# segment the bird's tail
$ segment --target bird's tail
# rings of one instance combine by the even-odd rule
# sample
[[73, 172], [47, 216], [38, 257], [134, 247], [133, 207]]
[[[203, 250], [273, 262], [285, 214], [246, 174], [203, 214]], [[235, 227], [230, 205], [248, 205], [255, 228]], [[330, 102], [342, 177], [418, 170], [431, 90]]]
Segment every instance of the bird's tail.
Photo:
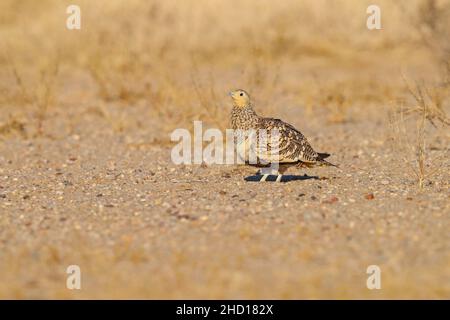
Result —
[[319, 165], [324, 166], [331, 166], [338, 167], [338, 165], [336, 165], [325, 160], [325, 158], [327, 158], [331, 155], [327, 153], [318, 153], [318, 161]]

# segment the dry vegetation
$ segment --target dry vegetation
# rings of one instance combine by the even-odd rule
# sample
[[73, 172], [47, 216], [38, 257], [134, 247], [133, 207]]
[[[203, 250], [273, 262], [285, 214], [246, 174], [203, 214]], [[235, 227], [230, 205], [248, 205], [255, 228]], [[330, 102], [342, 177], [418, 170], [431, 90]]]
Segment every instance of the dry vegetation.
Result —
[[[348, 105], [378, 103], [398, 96], [402, 83], [383, 83], [373, 78], [384, 76], [382, 63], [388, 54], [394, 65], [407, 56], [411, 63], [404, 63], [397, 68], [421, 64], [430, 53], [446, 61], [448, 34], [445, 11], [446, 1], [409, 1], [400, 6], [393, 5], [388, 1], [381, 1], [384, 31], [372, 32], [365, 28], [365, 1], [344, 1], [284, 2], [268, 10], [271, 1], [242, 1], [238, 8], [224, 1], [197, 1], [195, 5], [189, 2], [167, 1], [163, 2], [131, 1], [125, 4], [120, 1], [99, 2], [79, 1], [82, 11], [82, 31], [68, 31], [65, 27], [67, 1], [45, 1], [37, 3], [32, 1], [3, 1], [1, 10], [2, 70], [2, 104], [25, 105], [31, 102], [37, 109], [45, 109], [50, 91], [58, 90], [59, 105], [64, 105], [65, 91], [77, 89], [69, 86], [81, 78], [89, 83], [88, 90], [98, 99], [125, 107], [144, 104], [148, 107], [148, 116], [155, 115], [167, 119], [164, 123], [186, 124], [199, 115], [210, 117], [211, 122], [226, 124], [223, 113], [217, 112], [223, 102], [223, 92], [231, 86], [241, 86], [257, 92], [260, 100], [270, 105], [282, 94], [293, 98], [295, 103], [303, 103], [310, 108], [322, 106], [331, 110], [330, 121], [345, 121]], [[49, 88], [55, 63], [60, 63], [59, 88]], [[355, 67], [368, 66], [363, 74], [354, 75]], [[347, 77], [337, 73], [335, 69], [351, 71]], [[399, 70], [391, 70], [398, 79]], [[420, 9], [427, 4], [433, 9]], [[429, 50], [421, 44], [425, 40]], [[322, 74], [328, 68], [328, 76]], [[40, 94], [31, 94], [36, 89]], [[80, 97], [80, 103], [86, 102]]]
[[[395, 110], [391, 116], [391, 125], [393, 130], [394, 149], [404, 161], [404, 162], [415, 176], [419, 187], [422, 190], [427, 179], [437, 172], [449, 170], [446, 166], [442, 166], [443, 161], [449, 156], [449, 147], [445, 145], [434, 145], [433, 153], [430, 149], [428, 133], [431, 129], [442, 129], [437, 136], [445, 136], [445, 133], [448, 129], [449, 121], [442, 108], [437, 97], [431, 95], [423, 84], [416, 84], [415, 88], [411, 88], [408, 83], [408, 88], [417, 105], [413, 107], [395, 106]], [[406, 123], [412, 118], [415, 120], [415, 125]], [[434, 124], [438, 120], [438, 125]]]
[[[84, 122], [83, 113], [95, 114], [117, 133], [141, 128], [149, 122], [158, 128], [159, 136], [147, 138], [151, 142], [167, 143], [169, 131], [177, 127], [190, 127], [192, 120], [199, 119], [222, 129], [226, 128], [228, 108], [224, 108], [224, 93], [234, 87], [244, 87], [255, 93], [258, 105], [268, 114], [276, 114], [275, 108], [287, 103], [303, 105], [309, 117], [320, 108], [325, 111], [328, 124], [348, 123], [375, 105], [385, 106], [394, 101], [398, 108], [411, 91], [401, 75], [405, 72], [410, 75], [407, 81], [421, 81], [433, 90], [431, 98], [439, 114], [439, 120], [448, 125], [445, 114], [449, 98], [449, 26], [450, 6], [448, 1], [424, 0], [401, 2], [381, 1], [383, 31], [370, 31], [365, 28], [366, 1], [318, 1], [312, 2], [284, 1], [269, 10], [270, 1], [242, 1], [238, 9], [225, 1], [197, 1], [195, 5], [173, 1], [158, 2], [130, 1], [126, 5], [120, 1], [99, 2], [79, 1], [82, 11], [82, 31], [68, 31], [65, 27], [65, 9], [69, 1], [48, 1], [38, 3], [31, 1], [3, 1], [0, 15], [2, 47], [0, 62], [2, 66], [0, 87], [3, 119], [0, 123], [5, 133], [16, 131], [29, 136], [51, 135], [52, 121], [59, 121], [53, 115], [69, 107], [79, 116], [68, 117], [66, 126], [72, 132]], [[138, 120], [129, 115], [131, 109], [146, 116]]]
[[[271, 0], [195, 0], [190, 1], [96, 0], [21, 0], [1, 0], [0, 5], [0, 153], [0, 166], [5, 166], [12, 157], [18, 162], [30, 160], [40, 170], [54, 164], [64, 169], [79, 160], [94, 161], [91, 167], [107, 167], [107, 178], [96, 176], [86, 183], [100, 186], [119, 176], [112, 157], [122, 149], [149, 154], [170, 146], [169, 134], [176, 127], [192, 128], [192, 121], [202, 119], [208, 126], [227, 128], [229, 105], [226, 94], [232, 88], [245, 88], [255, 97], [257, 109], [267, 115], [289, 119], [308, 128], [310, 136], [340, 137], [337, 144], [328, 147], [353, 169], [368, 172], [373, 169], [353, 167], [352, 161], [367, 154], [389, 153], [387, 162], [376, 165], [396, 168], [390, 176], [409, 192], [448, 193], [449, 169], [448, 165], [450, 89], [450, 0], [378, 0], [382, 13], [382, 30], [370, 31], [366, 28], [366, 7], [374, 1], [344, 0], [285, 0], [275, 3]], [[6, 284], [7, 273], [27, 274], [21, 268], [35, 248], [26, 241], [11, 244], [3, 212], [9, 212], [16, 219], [24, 209], [4, 206], [0, 197], [0, 246], [9, 247], [0, 256], [0, 297], [30, 297], [19, 284]], [[87, 263], [92, 272], [103, 273], [102, 266], [118, 261], [138, 264], [151, 259], [142, 247], [114, 246], [109, 253], [102, 251], [93, 258], [88, 254], [90, 243], [83, 243], [79, 248], [79, 259]], [[170, 258], [177, 274], [167, 271], [163, 278], [183, 293], [189, 291], [189, 278], [178, 265], [196, 268], [195, 263], [179, 261], [182, 254], [171, 252]], [[58, 246], [45, 250], [44, 256], [31, 261], [31, 274], [39, 272], [47, 265], [57, 265], [68, 253]], [[139, 278], [133, 278], [131, 291], [136, 297], [179, 296], [165, 292], [164, 282], [155, 280], [154, 289], [142, 288]], [[303, 280], [312, 282], [310, 293], [315, 297], [352, 297], [352, 285], [347, 285], [345, 293], [334, 291], [328, 296], [318, 289], [319, 275], [328, 274], [322, 268], [319, 274], [306, 273]], [[65, 28], [66, 7], [75, 2], [81, 6], [81, 31], [70, 31]], [[205, 273], [210, 281], [219, 273], [224, 283], [241, 283], [220, 267], [228, 261], [214, 262], [216, 266]], [[356, 155], [346, 153], [360, 137], [373, 149]], [[389, 291], [387, 297], [401, 297], [404, 276], [390, 281], [399, 292]], [[44, 296], [70, 297], [66, 290], [52, 291], [51, 281]], [[280, 287], [275, 297], [297, 297], [294, 291]], [[365, 137], [366, 123], [377, 126], [376, 136]], [[212, 297], [230, 297], [235, 291], [228, 294], [219, 285]], [[8, 181], [0, 179], [0, 196], [8, 191]], [[448, 291], [436, 287], [433, 292], [437, 297], [448, 296]], [[0, 168], [0, 176], [12, 178], [12, 170]], [[302, 261], [315, 254], [311, 252], [294, 256]], [[412, 297], [420, 296], [420, 286], [411, 287]], [[126, 283], [130, 280], [116, 267], [115, 272]], [[35, 186], [41, 184], [35, 171], [31, 179]], [[200, 288], [191, 295], [198, 298], [205, 294]], [[147, 173], [151, 180], [158, 169], [148, 169]], [[155, 254], [162, 259], [166, 256], [162, 249]], [[22, 157], [19, 148], [30, 148]], [[333, 129], [322, 134], [323, 126]], [[119, 244], [128, 242], [118, 235]], [[87, 151], [99, 149], [92, 157]], [[92, 208], [82, 206], [86, 215]], [[156, 264], [151, 266], [154, 273], [159, 270]], [[254, 293], [243, 297], [261, 297]], [[76, 155], [85, 152], [85, 159]], [[90, 171], [87, 165], [80, 172]]]

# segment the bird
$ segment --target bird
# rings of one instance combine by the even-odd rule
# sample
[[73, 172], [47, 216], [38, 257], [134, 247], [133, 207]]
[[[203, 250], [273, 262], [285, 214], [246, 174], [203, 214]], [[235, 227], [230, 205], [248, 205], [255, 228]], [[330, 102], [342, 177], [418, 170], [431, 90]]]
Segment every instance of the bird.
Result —
[[[230, 117], [230, 123], [232, 128], [235, 133], [235, 140], [238, 156], [247, 164], [262, 168], [266, 168], [273, 165], [277, 165], [276, 182], [281, 182], [282, 177], [284, 172], [291, 166], [302, 167], [327, 166], [338, 166], [325, 160], [331, 154], [317, 152], [313, 149], [303, 134], [292, 125], [279, 119], [262, 117], [255, 112], [250, 96], [245, 90], [237, 89], [229, 92], [233, 105]], [[277, 132], [277, 143], [270, 139], [270, 132]], [[259, 181], [265, 181], [270, 174], [265, 171]], [[267, 132], [267, 139], [259, 137], [261, 132]], [[251, 152], [254, 152], [257, 161], [251, 161]], [[257, 132], [255, 139], [249, 132]]]

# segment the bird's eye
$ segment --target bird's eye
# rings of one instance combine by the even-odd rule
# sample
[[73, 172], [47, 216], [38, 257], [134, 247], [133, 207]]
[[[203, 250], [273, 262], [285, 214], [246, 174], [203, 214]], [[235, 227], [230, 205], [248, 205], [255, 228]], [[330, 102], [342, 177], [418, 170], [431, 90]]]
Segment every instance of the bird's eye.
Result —
[[243, 96], [243, 93], [241, 91], [240, 96]]

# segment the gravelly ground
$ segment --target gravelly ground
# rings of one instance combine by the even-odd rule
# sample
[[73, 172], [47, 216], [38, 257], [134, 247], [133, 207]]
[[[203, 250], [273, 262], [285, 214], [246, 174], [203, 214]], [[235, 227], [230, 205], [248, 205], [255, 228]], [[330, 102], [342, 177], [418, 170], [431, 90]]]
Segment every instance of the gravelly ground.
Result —
[[[116, 133], [97, 124], [93, 115], [86, 115], [82, 131], [57, 138], [42, 137], [34, 138], [9, 137], [0, 141], [0, 297], [5, 298], [450, 298], [449, 213], [449, 159], [443, 159], [443, 169], [433, 176], [422, 192], [418, 190], [412, 174], [407, 171], [389, 139], [385, 117], [380, 112], [342, 124], [328, 125], [318, 117], [308, 123], [302, 114], [287, 109], [285, 115], [306, 134], [315, 149], [332, 153], [331, 160], [340, 164], [340, 168], [320, 168], [288, 173], [308, 175], [309, 179], [294, 179], [285, 183], [256, 183], [243, 180], [257, 171], [252, 168], [229, 166], [174, 166], [170, 160], [171, 144], [139, 144], [140, 136], [136, 133]], [[78, 264], [82, 272], [82, 291], [66, 290], [66, 266]], [[382, 290], [366, 289], [366, 267], [377, 264], [382, 270]]]
[[[450, 109], [450, 12], [449, 1], [416, 0], [376, 1], [381, 11], [381, 29], [368, 28], [377, 15], [369, 13], [372, 0], [298, 1], [242, 0], [237, 4], [226, 0], [164, 1], [79, 0], [81, 29], [67, 28], [77, 15], [68, 13], [68, 1], [0, 0], [0, 298], [288, 298], [450, 298], [450, 132], [448, 128]], [[170, 132], [179, 126], [192, 130], [193, 120], [202, 120], [206, 127], [224, 128], [232, 104], [226, 93], [239, 87], [249, 92], [258, 113], [286, 120], [302, 131], [317, 151], [331, 153], [330, 161], [341, 166], [290, 171], [291, 179], [283, 183], [246, 181], [257, 169], [239, 166], [175, 166], [171, 160]], [[437, 126], [425, 121], [425, 171], [428, 175], [421, 191], [410, 166], [416, 166], [419, 109]], [[66, 269], [70, 264], [81, 267], [81, 290], [66, 289]], [[368, 290], [366, 267], [377, 264], [381, 270], [381, 290]], [[405, 123], [396, 127], [395, 120], [403, 108]]]

